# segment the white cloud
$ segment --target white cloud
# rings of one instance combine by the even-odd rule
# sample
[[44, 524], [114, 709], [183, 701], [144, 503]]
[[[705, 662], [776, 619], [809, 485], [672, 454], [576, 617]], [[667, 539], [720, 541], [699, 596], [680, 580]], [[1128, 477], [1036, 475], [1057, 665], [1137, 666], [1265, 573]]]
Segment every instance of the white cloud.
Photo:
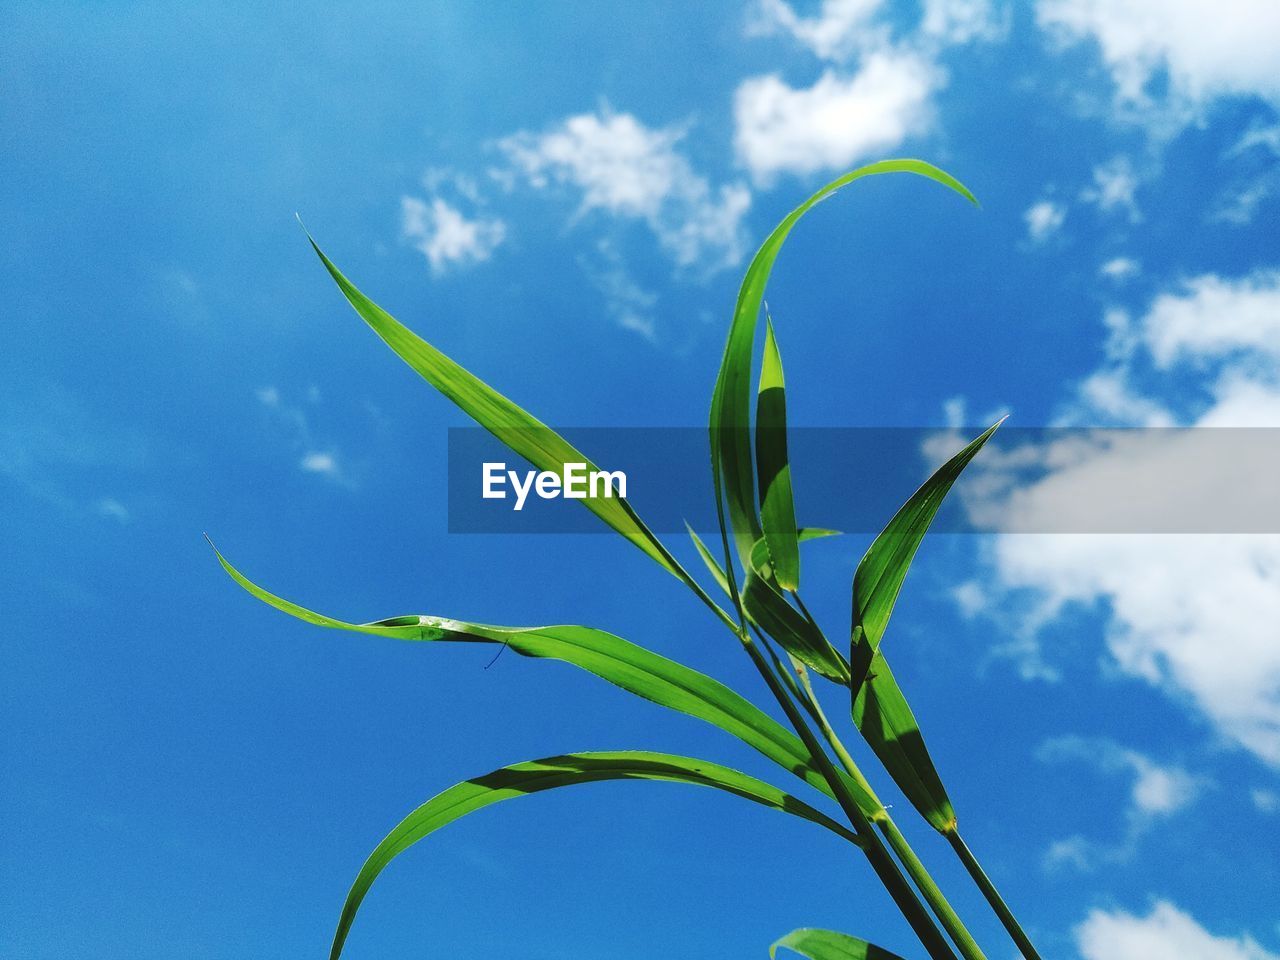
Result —
[[[1026, 674], [1045, 675], [1044, 656], [1038, 638], [1043, 628], [1072, 607], [1090, 607], [1103, 615], [1105, 645], [1112, 669], [1156, 686], [1206, 717], [1225, 741], [1244, 747], [1266, 763], [1280, 767], [1280, 648], [1275, 641], [1275, 624], [1280, 622], [1280, 536], [1270, 533], [1194, 534], [1113, 534], [998, 534], [989, 548], [996, 600], [1029, 597], [1033, 612], [1010, 646], [1023, 660]], [[1062, 416], [1065, 423], [1280, 427], [1280, 379], [1275, 372], [1280, 350], [1280, 272], [1261, 270], [1235, 280], [1203, 275], [1155, 298], [1146, 313], [1135, 320], [1123, 311], [1109, 311], [1107, 361], [1083, 382]], [[1001, 462], [996, 451], [975, 461], [972, 480], [959, 493], [975, 518], [994, 502], [1000, 476], [1033, 461], [1047, 470], [1042, 479], [1020, 490], [1018, 505], [1032, 516], [1065, 516], [1085, 508], [1095, 520], [1107, 497], [1081, 498], [1081, 489], [1105, 490], [1114, 470], [1132, 469], [1133, 458], [1165, 456], [1141, 434], [1133, 442], [1092, 444], [1081, 439], [1024, 452], [1021, 463]], [[1178, 471], [1147, 466], [1149, 476], [1168, 476], [1167, 482], [1151, 484], [1140, 499], [1118, 504], [1136, 516], [1149, 509], [1168, 516], [1168, 503], [1190, 494], [1216, 464], [1206, 461], [1204, 472], [1186, 468], [1187, 456], [1172, 452]], [[1241, 494], [1273, 499], [1274, 472], [1240, 467]], [[1211, 485], [1196, 502], [1229, 506], [1239, 498]], [[1160, 387], [1177, 382], [1177, 393], [1165, 395]]]
[[802, 174], [847, 168], [857, 160], [895, 148], [909, 137], [927, 131], [932, 119], [930, 96], [943, 83], [939, 68], [915, 53], [884, 49], [865, 56], [858, 71], [850, 76], [828, 68], [810, 88], [794, 88], [776, 74], [749, 78], [739, 85], [734, 97], [735, 145], [739, 161], [758, 182], [768, 182], [780, 173]]
[[1081, 191], [1081, 199], [1095, 205], [1103, 212], [1126, 211], [1131, 222], [1137, 222], [1141, 217], [1136, 201], [1136, 192], [1139, 185], [1139, 179], [1130, 160], [1122, 154], [1093, 168], [1093, 184]]
[[1167, 78], [1168, 99], [1174, 106], [1196, 111], [1215, 97], [1229, 95], [1256, 95], [1280, 103], [1280, 71], [1276, 71], [1276, 38], [1280, 33], [1280, 5], [1270, 0], [1219, 0], [1210, 10], [1202, 0], [1039, 0], [1036, 11], [1039, 24], [1063, 42], [1095, 41], [1115, 83], [1119, 100], [1135, 106], [1150, 103], [1154, 87]]
[[1280, 271], [1262, 270], [1236, 280], [1229, 280], [1213, 275], [1200, 276], [1185, 283], [1180, 290], [1159, 296], [1141, 324], [1141, 336], [1159, 369], [1168, 369], [1179, 361], [1217, 358], [1246, 351], [1255, 351], [1280, 358]]
[[1104, 773], [1127, 776], [1131, 780], [1129, 806], [1124, 815], [1124, 831], [1120, 841], [1107, 843], [1077, 835], [1055, 841], [1048, 850], [1045, 863], [1051, 867], [1072, 866], [1082, 871], [1092, 870], [1105, 863], [1122, 863], [1132, 858], [1142, 837], [1156, 824], [1190, 807], [1198, 798], [1207, 784], [1205, 780], [1176, 765], [1162, 765], [1140, 752], [1123, 747], [1109, 740], [1063, 737], [1045, 742], [1037, 753], [1040, 760], [1047, 762], [1077, 761], [1085, 763]]
[[1006, 35], [1010, 24], [1010, 16], [1007, 10], [998, 11], [989, 0], [924, 0], [924, 12], [919, 30], [925, 35], [938, 38], [949, 44], [963, 44], [974, 40], [993, 41], [1001, 39]]
[[1121, 282], [1137, 275], [1141, 269], [1140, 263], [1132, 258], [1121, 256], [1112, 259], [1104, 263], [1099, 269], [1100, 275], [1116, 282]]
[[1024, 214], [1024, 219], [1027, 225], [1029, 237], [1035, 244], [1043, 243], [1060, 230], [1065, 222], [1067, 212], [1065, 206], [1045, 199], [1032, 205]]
[[1145, 918], [1119, 910], [1110, 911], [1094, 909], [1075, 930], [1077, 947], [1083, 960], [1146, 960], [1181, 957], [1191, 960], [1280, 960], [1280, 956], [1267, 951], [1247, 935], [1235, 937], [1213, 935], [1187, 914], [1168, 902], [1159, 900]]
[[748, 23], [748, 35], [765, 35], [782, 32], [790, 35], [820, 58], [830, 60], [844, 59], [867, 42], [873, 18], [883, 5], [882, 0], [823, 0], [817, 16], [802, 18], [786, 0], [760, 0]]
[[536, 188], [545, 189], [555, 185], [571, 187], [582, 194], [578, 216], [595, 211], [645, 222], [678, 267], [703, 267], [711, 271], [738, 265], [744, 255], [746, 240], [742, 220], [750, 206], [751, 192], [741, 183], [728, 184], [714, 190], [706, 178], [696, 173], [677, 147], [685, 132], [679, 128], [652, 129], [630, 114], [604, 111], [598, 114], [577, 114], [543, 134], [524, 132], [505, 138], [498, 145], [517, 175]]
[[429, 202], [408, 195], [401, 197], [401, 235], [425, 256], [434, 274], [441, 274], [451, 267], [485, 262], [506, 237], [506, 226], [501, 219], [481, 217], [469, 219], [457, 208], [438, 196], [432, 197]]

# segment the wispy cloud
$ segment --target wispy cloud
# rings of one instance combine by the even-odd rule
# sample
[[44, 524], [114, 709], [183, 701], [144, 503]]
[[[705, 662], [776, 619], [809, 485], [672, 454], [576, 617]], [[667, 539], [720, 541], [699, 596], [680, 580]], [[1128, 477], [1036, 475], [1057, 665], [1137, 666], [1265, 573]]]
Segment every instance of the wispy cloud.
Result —
[[[266, 386], [254, 391], [257, 400], [284, 435], [289, 446], [297, 458], [298, 469], [304, 473], [319, 476], [347, 489], [355, 489], [357, 485], [350, 473], [343, 468], [341, 456], [333, 444], [317, 441], [312, 429], [307, 407], [302, 404], [287, 401], [276, 386]], [[318, 388], [312, 387], [307, 392], [307, 405], [313, 408], [320, 403]]]
[[1052, 868], [1068, 866], [1087, 872], [1106, 864], [1122, 863], [1132, 859], [1142, 838], [1160, 822], [1190, 807], [1198, 799], [1208, 782], [1176, 765], [1162, 765], [1141, 753], [1105, 739], [1089, 739], [1071, 736], [1046, 741], [1036, 755], [1041, 761], [1051, 763], [1073, 762], [1085, 764], [1104, 774], [1126, 776], [1131, 782], [1129, 805], [1124, 813], [1123, 834], [1117, 841], [1099, 841], [1079, 834], [1055, 841], [1046, 854], [1046, 865]]
[[687, 129], [680, 127], [650, 128], [633, 115], [605, 110], [572, 116], [542, 132], [521, 132], [500, 140], [498, 147], [519, 179], [538, 190], [558, 188], [570, 191], [578, 200], [577, 218], [597, 212], [644, 223], [677, 267], [713, 272], [739, 264], [746, 251], [746, 239], [742, 221], [751, 204], [750, 190], [742, 183], [728, 183], [717, 188], [695, 170], [679, 148]]

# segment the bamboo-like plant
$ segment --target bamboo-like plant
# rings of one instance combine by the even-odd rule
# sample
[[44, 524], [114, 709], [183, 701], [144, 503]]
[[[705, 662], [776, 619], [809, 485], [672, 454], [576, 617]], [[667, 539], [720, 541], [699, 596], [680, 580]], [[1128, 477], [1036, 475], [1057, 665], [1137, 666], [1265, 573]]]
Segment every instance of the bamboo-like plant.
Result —
[[[712, 473], [723, 557], [719, 560], [691, 529], [692, 543], [729, 607], [723, 608], [638, 516], [624, 497], [588, 496], [581, 503], [687, 587], [751, 658], [791, 729], [713, 678], [601, 630], [574, 624], [512, 629], [415, 614], [358, 624], [323, 616], [265, 591], [217, 554], [222, 566], [249, 593], [288, 614], [317, 625], [408, 641], [493, 643], [529, 657], [563, 660], [648, 701], [708, 722], [743, 741], [838, 807], [844, 822], [771, 784], [709, 761], [643, 751], [577, 753], [514, 764], [450, 787], [407, 815], [375, 849], [356, 876], [342, 910], [329, 956], [338, 960], [360, 905], [377, 876], [394, 857], [441, 827], [487, 805], [526, 794], [600, 780], [663, 780], [711, 787], [820, 825], [863, 855], [933, 960], [984, 960], [984, 955], [857, 765], [819, 701], [812, 672], [848, 696], [853, 724], [911, 805], [950, 844], [1027, 960], [1040, 960], [1035, 948], [957, 830], [957, 818], [906, 698], [889, 667], [881, 642], [914, 555], [951, 485], [1000, 424], [991, 426], [933, 474], [888, 523], [859, 563], [853, 578], [850, 638], [847, 656], [830, 641], [800, 597], [801, 543], [833, 531], [797, 527], [787, 451], [785, 387], [781, 357], [771, 320], [767, 318], [759, 383], [751, 382], [757, 330], [771, 268], [792, 228], [806, 212], [847, 184], [866, 176], [894, 172], [920, 174], [977, 203], [957, 179], [924, 161], [898, 158], [861, 167], [829, 183], [789, 214], [759, 247], [743, 278], [711, 403], [710, 430]], [[566, 463], [591, 463], [565, 439], [409, 330], [357, 289], [311, 240], [314, 250], [355, 311], [415, 371], [512, 450], [538, 469], [562, 473]], [[896, 955], [847, 934], [801, 927], [773, 944], [815, 960], [875, 960]]]

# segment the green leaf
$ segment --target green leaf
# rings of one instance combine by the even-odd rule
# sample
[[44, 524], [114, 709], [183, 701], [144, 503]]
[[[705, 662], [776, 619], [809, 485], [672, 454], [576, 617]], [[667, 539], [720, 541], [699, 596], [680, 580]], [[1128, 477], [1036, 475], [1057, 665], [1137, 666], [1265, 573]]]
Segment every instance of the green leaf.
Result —
[[[539, 469], [563, 474], [565, 464], [583, 464], [588, 472], [599, 468], [557, 433], [412, 332], [366, 296], [347, 279], [308, 235], [311, 245], [336, 283], [361, 318], [419, 375], [512, 450]], [[584, 497], [581, 502], [604, 522], [677, 577], [684, 576], [665, 549], [624, 498], [600, 495]]]
[[[790, 231], [804, 214], [843, 186], [867, 176], [897, 172], [916, 174], [934, 180], [976, 204], [976, 199], [958, 180], [936, 167], [919, 160], [897, 159], [878, 162], [856, 169], [828, 183], [783, 219], [766, 239], [752, 259], [741, 284], [722, 362], [712, 397], [710, 420], [713, 482], [722, 536], [727, 541], [732, 536], [742, 563], [749, 564], [750, 550], [763, 533], [756, 512], [750, 432], [751, 370], [755, 333], [765, 290], [774, 263]], [[728, 506], [729, 526], [725, 522], [725, 500]]]
[[[751, 569], [767, 579], [772, 576], [772, 571], [769, 561], [769, 553], [766, 541], [763, 537], [753, 545], [750, 557]], [[812, 528], [802, 527], [797, 531], [798, 535], [797, 539], [801, 543], [815, 539], [841, 535], [839, 531], [822, 528]]]
[[670, 781], [717, 788], [762, 805], [812, 821], [857, 844], [857, 837], [827, 816], [773, 786], [739, 772], [711, 762], [653, 752], [623, 751], [570, 754], [511, 765], [456, 785], [429, 800], [404, 818], [375, 849], [359, 872], [345, 901], [331, 950], [331, 960], [338, 960], [358, 909], [375, 879], [396, 856], [442, 827], [480, 809], [504, 800], [571, 785], [612, 780], [643, 780]]
[[748, 572], [742, 596], [746, 611], [752, 620], [790, 654], [830, 680], [847, 685], [850, 677], [849, 665], [813, 622], [803, 616], [769, 583], [754, 572]]
[[878, 649], [900, 590], [915, 554], [945, 497], [960, 474], [1000, 425], [1003, 418], [966, 446], [933, 474], [908, 500], [874, 541], [858, 565], [853, 584], [855, 628], [860, 627], [872, 650]]
[[[775, 639], [786, 651], [824, 676], [841, 683], [848, 683], [849, 666], [815, 624], [796, 611], [781, 594], [764, 579], [767, 574], [766, 550], [761, 539], [751, 555], [765, 565], [765, 572], [757, 572], [760, 567], [748, 573], [742, 597], [748, 620]], [[691, 526], [688, 531], [704, 563], [723, 590], [729, 594], [730, 587], [723, 569]], [[800, 541], [831, 535], [837, 532], [818, 528], [803, 528], [798, 532]], [[872, 803], [867, 809], [880, 810], [879, 805]]]
[[940, 506], [956, 479], [1004, 420], [998, 421], [936, 471], [910, 498], [871, 545], [859, 565], [854, 580], [854, 620], [850, 654], [853, 721], [911, 804], [935, 829], [947, 834], [955, 829], [956, 815], [941, 779], [931, 759], [915, 717], [879, 647], [897, 597], [916, 552]]
[[866, 679], [853, 699], [852, 716], [856, 726], [899, 788], [925, 820], [939, 832], [948, 833], [956, 828], [956, 816], [942, 781], [932, 761], [915, 718], [883, 655], [876, 651]]
[[767, 319], [764, 356], [757, 399], [756, 434], [756, 460], [759, 471], [760, 516], [770, 567], [775, 581], [781, 589], [794, 592], [799, 588], [800, 567], [799, 546], [787, 445], [785, 387], [782, 365], [771, 320]]
[[[249, 593], [277, 609], [312, 624], [400, 640], [489, 643], [503, 645], [524, 656], [559, 660], [575, 665], [639, 697], [712, 724], [729, 733], [830, 797], [830, 786], [799, 739], [764, 712], [719, 681], [607, 632], [582, 626], [564, 625], [523, 628], [506, 628], [412, 614], [358, 625], [321, 615], [268, 592], [245, 577], [218, 552], [218, 559], [227, 573]], [[882, 808], [849, 778], [847, 784], [856, 798], [872, 813]]]
[[777, 941], [770, 947], [770, 957], [775, 958], [778, 948], [782, 947], [813, 960], [902, 960], [897, 955], [867, 942], [836, 931], [812, 928], [800, 928]]

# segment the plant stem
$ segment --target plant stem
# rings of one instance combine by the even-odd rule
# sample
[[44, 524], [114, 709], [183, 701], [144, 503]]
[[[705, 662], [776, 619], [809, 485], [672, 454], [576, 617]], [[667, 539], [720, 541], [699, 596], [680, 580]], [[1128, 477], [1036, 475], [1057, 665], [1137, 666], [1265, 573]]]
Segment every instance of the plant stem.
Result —
[[990, 879], [965, 842], [954, 829], [945, 834], [952, 847], [1018, 947], [1026, 960], [1040, 960], [1040, 956]]
[[[822, 746], [813, 734], [777, 674], [785, 672], [774, 654], [779, 673], [772, 670], [748, 631], [746, 617], [738, 591], [722, 522], [721, 528], [727, 562], [725, 570], [739, 618], [738, 624], [706, 593], [701, 586], [659, 542], [659, 547], [681, 579], [721, 622], [737, 636], [828, 783], [835, 797], [863, 844], [862, 849], [883, 884], [933, 960], [955, 960], [955, 955], [889, 854], [879, 836], [835, 769]], [[808, 683], [807, 672], [799, 675], [807, 690], [803, 697], [797, 689], [795, 697], [807, 706], [850, 775], [874, 798], [874, 793], [829, 724]], [[975, 955], [966, 954], [966, 960], [985, 960], [980, 952]], [[930, 888], [942, 899], [936, 885], [930, 880]]]
[[897, 826], [890, 816], [886, 815], [877, 824], [897, 856], [939, 920], [966, 960], [985, 960], [985, 956], [978, 945]]
[[937, 960], [955, 960], [955, 955], [889, 854], [866, 816], [860, 808], [779, 680], [748, 633], [744, 630], [739, 633], [740, 640], [793, 726], [831, 787], [837, 801], [853, 826], [856, 834], [863, 840], [863, 851], [883, 884], [931, 957]]
[[[976, 942], [891, 817], [882, 807], [883, 814], [873, 819], [933, 912], [958, 948], [965, 960], [987, 960]], [[810, 704], [810, 710], [823, 735], [848, 773], [863, 786], [871, 797], [876, 796], [829, 722], [814, 691], [806, 668], [798, 662], [794, 664], [797, 676]]]

